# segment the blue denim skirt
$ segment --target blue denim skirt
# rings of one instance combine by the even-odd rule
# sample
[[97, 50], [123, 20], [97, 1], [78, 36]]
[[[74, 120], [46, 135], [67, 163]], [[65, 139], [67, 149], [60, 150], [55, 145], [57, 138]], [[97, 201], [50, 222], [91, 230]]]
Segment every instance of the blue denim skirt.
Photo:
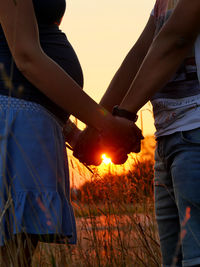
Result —
[[62, 242], [76, 243], [76, 229], [74, 216], [69, 195], [70, 189], [67, 157], [64, 139], [62, 133], [62, 128], [53, 115], [40, 105], [35, 103], [15, 98], [4, 96], [0, 96], [0, 246], [4, 245], [6, 240], [8, 240], [16, 234], [21, 233], [35, 234], [41, 237], [48, 236], [53, 236], [53, 242], [64, 243]]

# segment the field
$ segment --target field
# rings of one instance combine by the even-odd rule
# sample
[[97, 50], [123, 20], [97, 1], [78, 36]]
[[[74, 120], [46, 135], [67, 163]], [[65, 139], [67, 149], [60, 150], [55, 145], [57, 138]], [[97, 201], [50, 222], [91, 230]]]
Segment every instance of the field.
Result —
[[[97, 267], [145, 266], [149, 267], [160, 266], [160, 261], [161, 257], [158, 239], [157, 226], [155, 221], [153, 200], [154, 196], [153, 187], [153, 179], [154, 175], [153, 171], [154, 159], [153, 154], [155, 143], [153, 137], [149, 136], [143, 140], [141, 152], [137, 155], [131, 154], [128, 160], [124, 165], [117, 167], [110, 163], [108, 164], [104, 163], [100, 167], [89, 169], [82, 165], [69, 154], [71, 185], [71, 198], [76, 217], [77, 229], [77, 245], [71, 245], [65, 244], [59, 245], [44, 243], [39, 243], [34, 254], [32, 266], [37, 267], [55, 266], [64, 267]], [[13, 247], [10, 252], [14, 267], [24, 267], [20, 264], [17, 264], [15, 260], [19, 255], [24, 258], [26, 255], [20, 255], [21, 248], [17, 247]], [[1, 211], [0, 216], [0, 222], [2, 221], [7, 209], [13, 209], [13, 204], [9, 189], [8, 187], [8, 199], [5, 205], [5, 210]], [[3, 254], [0, 253], [0, 267], [10, 267], [7, 265], [2, 266]]]
[[[40, 243], [34, 256], [34, 261], [33, 266], [73, 266], [87, 267], [130, 266], [147, 266], [149, 267], [160, 266], [160, 251], [158, 239], [157, 228], [154, 217], [153, 194], [153, 155], [154, 141], [152, 137], [148, 137], [143, 144], [141, 153], [136, 158], [133, 154], [129, 160], [129, 168], [125, 167], [120, 171], [113, 166], [107, 166], [108, 170], [103, 172], [98, 168], [92, 168], [93, 173], [85, 174], [85, 167], [83, 167], [76, 161], [71, 161], [72, 181], [74, 178], [73, 170], [78, 170], [84, 181], [78, 187], [73, 187], [71, 191], [72, 201], [76, 216], [78, 240], [77, 245], [73, 246], [63, 245], [52, 245]], [[86, 175], [87, 180], [84, 180]]]

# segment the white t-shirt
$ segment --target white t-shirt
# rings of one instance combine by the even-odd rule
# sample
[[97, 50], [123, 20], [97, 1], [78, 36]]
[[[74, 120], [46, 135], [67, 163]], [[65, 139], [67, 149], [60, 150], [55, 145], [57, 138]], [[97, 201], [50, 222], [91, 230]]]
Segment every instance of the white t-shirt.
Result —
[[200, 81], [200, 33], [195, 43], [195, 55], [197, 68], [197, 72], [199, 81]]
[[[180, 67], [168, 83], [158, 92], [154, 96], [151, 100], [153, 107], [156, 131], [155, 134], [156, 137], [167, 135], [180, 131], [184, 131], [194, 129], [200, 127], [200, 54], [200, 37], [198, 37], [195, 46], [185, 59]], [[156, 26], [156, 34], [158, 33], [171, 14], [178, 0], [170, 1], [172, 0], [157, 0], [153, 10], [151, 14], [154, 18]]]

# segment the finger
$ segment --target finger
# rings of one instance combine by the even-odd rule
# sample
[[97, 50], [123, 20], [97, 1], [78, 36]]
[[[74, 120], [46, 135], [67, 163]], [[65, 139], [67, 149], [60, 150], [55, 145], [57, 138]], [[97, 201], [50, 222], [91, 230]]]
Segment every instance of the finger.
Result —
[[97, 166], [101, 164], [102, 159], [101, 158], [101, 152], [100, 148], [98, 144], [94, 144], [88, 145], [81, 144], [80, 147], [77, 147], [73, 154], [76, 158], [78, 158], [80, 162], [85, 164], [88, 165], [93, 165]]
[[[91, 135], [91, 130], [89, 129], [85, 129], [87, 130], [83, 131], [76, 145], [75, 144], [73, 155], [77, 158], [78, 158], [80, 162], [89, 165], [98, 165], [102, 162], [101, 161], [100, 153], [98, 152], [100, 148], [99, 141], [99, 133], [98, 135], [96, 131], [95, 133]], [[88, 134], [89, 132], [89, 136]]]
[[[100, 152], [95, 152], [94, 150], [90, 151], [86, 151], [73, 154], [76, 158], [78, 158], [80, 162], [85, 164], [88, 165], [93, 165], [97, 166], [101, 164], [102, 160], [101, 157]], [[98, 151], [98, 149], [96, 150]]]
[[100, 156], [98, 155], [92, 155], [94, 154], [90, 155], [89, 157], [83, 159], [85, 164], [90, 165], [99, 166], [101, 164], [102, 160]]
[[123, 164], [125, 163], [128, 158], [128, 156], [125, 150], [123, 149], [119, 149], [114, 153], [113, 154], [112, 161], [113, 163], [118, 165]]
[[132, 151], [130, 152], [139, 153], [141, 150], [141, 143], [139, 142], [137, 143], [132, 147]]
[[112, 160], [115, 165], [122, 165], [123, 164], [127, 161], [128, 157], [127, 155], [122, 155], [124, 156], [119, 156], [115, 158]]
[[79, 161], [84, 164], [89, 165], [93, 165], [97, 166], [101, 164], [101, 160], [102, 161], [100, 157], [98, 157], [95, 155], [91, 155], [89, 156], [84, 154], [83, 156], [83, 154], [79, 154], [78, 157], [76, 154], [76, 159], [77, 157]]

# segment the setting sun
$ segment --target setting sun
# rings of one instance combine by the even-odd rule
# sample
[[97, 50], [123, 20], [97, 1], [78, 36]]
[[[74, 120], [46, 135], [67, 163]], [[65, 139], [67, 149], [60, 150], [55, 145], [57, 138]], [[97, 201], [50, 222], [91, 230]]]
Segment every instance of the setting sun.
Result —
[[107, 157], [107, 155], [105, 154], [103, 154], [102, 157], [103, 160], [102, 163], [107, 164], [113, 163], [112, 162], [111, 158]]

